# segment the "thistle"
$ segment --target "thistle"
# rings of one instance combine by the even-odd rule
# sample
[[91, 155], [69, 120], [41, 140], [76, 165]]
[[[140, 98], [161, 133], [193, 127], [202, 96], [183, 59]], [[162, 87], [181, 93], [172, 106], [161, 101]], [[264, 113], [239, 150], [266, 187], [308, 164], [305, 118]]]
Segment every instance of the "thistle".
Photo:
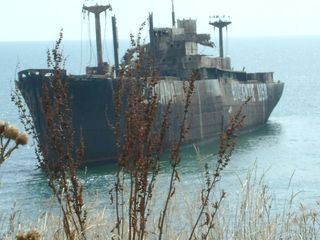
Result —
[[16, 138], [15, 141], [17, 146], [18, 145], [26, 145], [28, 142], [28, 136], [24, 133], [19, 133]]
[[1, 121], [0, 122], [0, 164], [4, 162], [6, 159], [10, 157], [13, 151], [17, 149], [20, 145], [26, 145], [28, 141], [28, 137], [25, 133], [19, 132], [18, 128], [5, 122]]
[[19, 131], [15, 126], [11, 125], [7, 125], [9, 124], [5, 125], [3, 135], [4, 137], [11, 140], [15, 140], [19, 133]]

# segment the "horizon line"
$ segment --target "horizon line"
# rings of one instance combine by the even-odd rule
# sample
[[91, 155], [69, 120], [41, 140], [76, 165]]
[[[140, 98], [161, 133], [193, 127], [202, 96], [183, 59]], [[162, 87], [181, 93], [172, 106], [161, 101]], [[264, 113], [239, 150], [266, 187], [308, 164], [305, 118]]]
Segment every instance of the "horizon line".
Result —
[[[290, 34], [286, 35], [240, 35], [228, 36], [229, 40], [231, 38], [259, 38], [278, 37], [320, 37], [320, 34], [308, 34], [304, 35], [294, 34]], [[17, 39], [11, 40], [1, 40], [0, 38], [0, 42], [43, 42], [56, 41], [56, 39], [42, 39], [38, 40], [34, 39], [27, 39], [21, 40]], [[63, 39], [63, 41], [90, 41], [90, 39]], [[119, 41], [130, 41], [130, 39], [128, 37], [127, 39], [123, 38], [119, 38]], [[109, 39], [105, 39], [105, 41], [113, 41], [113, 39], [111, 38]], [[95, 41], [95, 39], [91, 39], [91, 41]]]

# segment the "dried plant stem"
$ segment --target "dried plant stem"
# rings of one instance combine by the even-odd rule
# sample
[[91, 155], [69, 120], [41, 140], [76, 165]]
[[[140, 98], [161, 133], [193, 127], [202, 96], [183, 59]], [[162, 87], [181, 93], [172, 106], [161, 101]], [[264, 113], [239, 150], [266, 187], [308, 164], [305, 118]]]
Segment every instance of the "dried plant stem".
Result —
[[[204, 214], [207, 207], [209, 203], [210, 196], [216, 185], [221, 179], [221, 173], [228, 164], [235, 147], [236, 143], [234, 139], [239, 136], [239, 130], [242, 128], [245, 117], [242, 113], [243, 108], [252, 98], [248, 98], [241, 106], [237, 113], [231, 117], [229, 124], [230, 126], [223, 131], [220, 137], [220, 141], [219, 150], [217, 154], [218, 156], [216, 167], [213, 174], [213, 178], [211, 181], [210, 176], [208, 171], [206, 173], [207, 188], [202, 191], [207, 193], [201, 198], [202, 202], [198, 216], [193, 226], [188, 240], [192, 239], [201, 219]], [[225, 192], [223, 192], [218, 202], [214, 203], [214, 211], [211, 215], [211, 220], [207, 221], [205, 225], [208, 225], [208, 229], [206, 234], [203, 236], [208, 236], [209, 232], [213, 227], [213, 219], [219, 207], [221, 202], [225, 196]], [[206, 164], [207, 171], [209, 169]]]
[[[124, 220], [128, 221], [128, 240], [142, 240], [146, 238], [148, 233], [147, 229], [147, 225], [150, 209], [149, 203], [153, 196], [154, 187], [160, 168], [160, 160], [165, 147], [172, 146], [169, 161], [173, 171], [173, 176], [170, 181], [170, 191], [160, 223], [162, 230], [168, 205], [173, 192], [174, 187], [174, 183], [178, 177], [176, 168], [180, 162], [179, 151], [186, 134], [188, 127], [186, 123], [187, 119], [187, 114], [194, 88], [194, 82], [195, 78], [194, 74], [184, 88], [186, 99], [184, 111], [180, 125], [180, 132], [169, 146], [169, 137], [167, 136], [171, 123], [175, 119], [171, 116], [172, 98], [165, 104], [160, 103], [159, 94], [156, 89], [161, 83], [149, 56], [144, 56], [144, 46], [140, 45], [141, 32], [136, 41], [131, 37], [132, 48], [126, 55], [126, 59], [121, 68], [117, 81], [116, 90], [114, 96], [114, 104], [116, 121], [112, 126], [116, 139], [117, 146], [119, 150], [118, 164], [119, 168], [116, 175], [116, 183], [113, 191], [115, 192], [116, 224], [114, 229], [118, 235], [123, 236], [124, 228]], [[126, 218], [122, 209], [125, 201], [123, 192], [123, 188], [126, 183], [125, 178], [119, 178], [122, 172], [128, 175], [127, 183], [129, 191], [128, 196], [128, 215]]]
[[170, 200], [175, 192], [174, 184], [177, 179], [179, 179], [178, 173], [176, 169], [181, 160], [179, 155], [182, 142], [185, 138], [187, 133], [187, 120], [189, 109], [191, 102], [191, 98], [195, 88], [195, 83], [196, 75], [193, 73], [187, 82], [188, 86], [184, 89], [186, 96], [184, 108], [184, 112], [182, 120], [180, 124], [180, 131], [177, 143], [173, 147], [171, 151], [170, 159], [171, 169], [172, 167], [169, 188], [166, 198], [164, 207], [160, 215], [158, 229], [159, 227], [159, 240], [161, 240], [163, 235], [163, 229], [166, 215]]
[[28, 114], [26, 108], [23, 103], [21, 94], [16, 86], [12, 94], [12, 99], [18, 107], [20, 119], [26, 130], [33, 137], [36, 142], [36, 154], [39, 166], [47, 176], [48, 180], [48, 184], [57, 200], [63, 216], [63, 228], [66, 239], [71, 240], [79, 239], [86, 240], [86, 220], [87, 214], [84, 208], [83, 195], [83, 187], [77, 176], [77, 170], [84, 155], [84, 146], [82, 138], [79, 143], [75, 143], [72, 116], [72, 110], [70, 106], [71, 99], [68, 93], [68, 79], [63, 69], [65, 60], [61, 49], [60, 51], [63, 35], [61, 30], [59, 38], [56, 42], [54, 49], [47, 51], [47, 60], [48, 68], [52, 69], [53, 76], [43, 77], [40, 84], [42, 88], [40, 105], [43, 115], [39, 121], [45, 130], [45, 134], [39, 136], [33, 125], [32, 119]]

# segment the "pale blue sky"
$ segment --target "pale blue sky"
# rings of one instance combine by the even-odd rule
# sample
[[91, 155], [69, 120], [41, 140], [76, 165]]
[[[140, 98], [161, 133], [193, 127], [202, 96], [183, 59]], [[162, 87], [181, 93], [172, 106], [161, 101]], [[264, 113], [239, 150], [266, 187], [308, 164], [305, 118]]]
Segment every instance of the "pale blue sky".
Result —
[[[320, 0], [216, 0], [175, 0], [176, 18], [196, 18], [198, 22], [198, 32], [205, 33], [213, 33], [212, 29], [208, 22], [210, 15], [230, 15], [233, 22], [229, 29], [229, 36], [255, 36], [288, 35], [320, 35]], [[57, 38], [60, 28], [64, 28], [64, 40], [75, 40], [88, 38], [88, 20], [83, 20], [81, 11], [84, 0], [1, 0], [0, 28], [0, 41], [39, 40], [53, 40]], [[171, 26], [171, 0], [98, 0], [94, 1], [88, 0], [86, 4], [99, 3], [110, 3], [113, 8], [112, 14], [117, 14], [119, 37], [123, 39], [127, 38], [131, 32], [136, 33], [139, 26], [148, 16], [148, 12], [154, 12], [154, 26]], [[106, 30], [107, 38], [111, 38], [110, 11], [106, 17], [109, 23]], [[93, 23], [93, 17], [89, 21]], [[91, 27], [93, 32], [93, 24]]]

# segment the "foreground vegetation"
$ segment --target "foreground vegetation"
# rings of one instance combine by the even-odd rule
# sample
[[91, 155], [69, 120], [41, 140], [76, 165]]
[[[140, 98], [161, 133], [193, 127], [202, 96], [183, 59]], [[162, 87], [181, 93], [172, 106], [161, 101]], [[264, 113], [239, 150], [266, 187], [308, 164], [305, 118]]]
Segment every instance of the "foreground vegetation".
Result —
[[10, 157], [13, 152], [20, 146], [25, 145], [28, 143], [28, 138], [26, 134], [22, 132], [18, 132], [20, 131], [14, 126], [2, 121], [0, 121], [0, 164], [1, 164]]
[[[227, 193], [226, 199], [222, 203], [215, 217], [215, 225], [207, 239], [228, 240], [238, 240], [259, 239], [263, 240], [272, 239], [281, 239], [285, 240], [294, 239], [319, 239], [320, 234], [319, 221], [319, 208], [310, 209], [301, 205], [297, 209], [293, 194], [284, 204], [280, 206], [276, 204], [277, 200], [275, 194], [268, 187], [265, 183], [267, 177], [258, 177], [254, 168], [247, 171], [239, 180], [234, 182], [234, 187], [239, 190], [235, 193]], [[192, 191], [191, 197], [189, 186], [190, 182], [186, 181], [182, 174], [180, 184], [168, 211], [170, 218], [170, 223], [166, 224], [164, 232], [164, 239], [186, 239], [190, 233], [195, 218], [198, 211], [198, 203], [200, 201], [200, 192]], [[17, 216], [12, 216], [6, 220], [11, 228], [2, 230], [6, 232], [1, 239], [14, 239], [17, 234], [21, 236], [31, 229], [30, 235], [38, 236], [42, 235], [42, 239], [65, 239], [61, 215], [56, 212], [44, 212], [35, 222], [25, 222]], [[99, 201], [89, 202], [87, 207], [88, 215], [86, 233], [87, 239], [121, 239], [111, 232], [114, 226], [115, 213], [108, 207], [104, 209], [96, 205]], [[157, 220], [157, 208], [153, 208], [150, 214], [150, 220], [147, 227], [147, 234], [145, 239], [157, 239]], [[157, 189], [155, 192], [155, 199], [151, 206], [156, 206], [156, 202], [162, 198], [162, 193]], [[197, 183], [193, 185], [199, 187], [203, 184], [199, 176]], [[202, 239], [201, 232], [196, 232], [195, 239]], [[125, 233], [122, 239], [128, 239], [128, 232]], [[19, 239], [39, 239], [38, 238], [21, 238]], [[125, 209], [128, 209], [128, 203], [126, 203]]]
[[[55, 74], [42, 84], [43, 92], [41, 104], [46, 130], [45, 140], [41, 143], [24, 106], [18, 88], [13, 93], [12, 99], [18, 107], [21, 119], [26, 131], [37, 143], [36, 153], [39, 165], [48, 179], [48, 185], [59, 207], [59, 212], [46, 212], [34, 223], [22, 223], [14, 214], [9, 218], [8, 229], [3, 235], [3, 239], [65, 239], [69, 240], [104, 239], [123, 240], [166, 239], [316, 239], [319, 235], [318, 212], [302, 208], [295, 212], [291, 210], [293, 197], [287, 203], [281, 212], [272, 210], [276, 207], [272, 196], [263, 180], [254, 178], [254, 172], [249, 171], [246, 177], [240, 181], [237, 193], [227, 193], [219, 187], [236, 145], [236, 139], [245, 119], [240, 108], [236, 114], [230, 118], [229, 125], [222, 130], [217, 153], [213, 153], [209, 161], [203, 160], [199, 152], [199, 164], [203, 164], [203, 174], [199, 183], [189, 182], [182, 184], [184, 180], [178, 169], [181, 162], [180, 153], [182, 145], [188, 134], [191, 98], [195, 88], [196, 74], [191, 73], [189, 78], [184, 84], [184, 101], [183, 112], [172, 115], [173, 105], [172, 99], [167, 106], [161, 106], [156, 88], [160, 81], [151, 59], [144, 55], [144, 48], [140, 44], [140, 34], [136, 40], [132, 39], [133, 50], [128, 52], [120, 70], [114, 97], [114, 109], [116, 114], [114, 122], [108, 123], [114, 132], [119, 152], [117, 164], [118, 168], [115, 174], [114, 186], [109, 186], [109, 199], [105, 198], [104, 210], [95, 210], [97, 203], [84, 197], [84, 187], [78, 175], [78, 170], [84, 155], [85, 148], [83, 141], [75, 142], [67, 80], [62, 79], [61, 73], [64, 61], [60, 48], [62, 33], [55, 48], [48, 52], [48, 67], [55, 69]], [[163, 154], [165, 149], [170, 153], [164, 160], [171, 167], [166, 178], [161, 175]], [[172, 127], [179, 128], [179, 134], [170, 140], [169, 134]], [[15, 135], [16, 146], [21, 144]], [[190, 183], [194, 189], [190, 191]]]

